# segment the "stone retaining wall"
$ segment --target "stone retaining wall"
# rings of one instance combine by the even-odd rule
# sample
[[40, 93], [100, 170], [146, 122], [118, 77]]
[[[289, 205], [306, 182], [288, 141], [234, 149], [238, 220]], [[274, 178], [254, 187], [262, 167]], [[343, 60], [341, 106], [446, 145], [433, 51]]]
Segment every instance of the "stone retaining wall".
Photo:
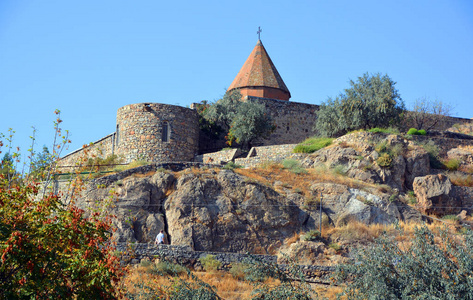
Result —
[[[124, 255], [125, 262], [133, 264], [139, 263], [143, 260], [153, 260], [157, 258], [174, 263], [178, 263], [193, 268], [198, 269], [202, 268], [198, 259], [210, 255], [214, 255], [215, 259], [221, 262], [221, 269], [229, 270], [233, 264], [240, 263], [258, 261], [268, 264], [277, 265], [280, 270], [288, 272], [290, 266], [283, 264], [277, 264], [277, 256], [271, 255], [262, 255], [222, 252], [200, 251], [192, 251], [189, 246], [171, 245], [157, 245], [145, 243], [137, 243], [133, 244], [125, 243], [119, 243], [115, 246], [117, 250], [127, 254]], [[315, 279], [327, 281], [332, 273], [335, 271], [335, 267], [331, 266], [307, 265], [300, 265], [300, 269], [307, 279], [313, 280]]]
[[294, 148], [297, 144], [285, 144], [285, 145], [253, 147], [248, 154], [247, 158], [237, 158], [233, 161], [237, 164], [246, 167], [255, 167], [265, 162], [274, 162], [279, 163], [293, 154], [292, 152]]
[[226, 163], [230, 161], [232, 161], [242, 152], [238, 149], [223, 149], [223, 150], [216, 152], [208, 153], [201, 155], [197, 155], [194, 159], [195, 162], [209, 163], [216, 164], [221, 164]]

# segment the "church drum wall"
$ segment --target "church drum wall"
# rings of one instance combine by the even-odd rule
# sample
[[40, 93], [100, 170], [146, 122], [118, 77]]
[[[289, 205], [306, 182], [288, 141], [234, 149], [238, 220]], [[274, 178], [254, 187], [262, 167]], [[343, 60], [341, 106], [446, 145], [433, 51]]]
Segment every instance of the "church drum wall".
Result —
[[[125, 162], [130, 162], [134, 160], [141, 159], [151, 162], [184, 161], [191, 161], [198, 150], [199, 129], [198, 118], [196, 111], [183, 107], [157, 103], [138, 103], [124, 106], [118, 109], [117, 116], [116, 147], [116, 154], [125, 158]], [[163, 131], [166, 131], [167, 126], [168, 134], [163, 136]]]

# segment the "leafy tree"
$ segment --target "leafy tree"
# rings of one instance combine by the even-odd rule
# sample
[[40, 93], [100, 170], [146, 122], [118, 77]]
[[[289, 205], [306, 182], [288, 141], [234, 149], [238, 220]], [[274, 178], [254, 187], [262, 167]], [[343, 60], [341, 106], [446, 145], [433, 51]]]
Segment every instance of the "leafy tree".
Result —
[[41, 179], [47, 170], [47, 168], [51, 165], [52, 161], [52, 157], [50, 152], [49, 151], [48, 147], [44, 146], [42, 152], [33, 156], [31, 163], [30, 175], [34, 178], [37, 179]]
[[2, 159], [0, 165], [0, 174], [2, 174], [6, 176], [8, 176], [8, 174], [15, 173], [15, 171], [13, 165], [13, 158], [9, 153], [5, 153], [5, 154]]
[[[49, 193], [44, 189], [40, 192], [39, 185], [28, 178], [19, 178], [20, 174], [16, 173], [12, 176], [0, 175], [0, 299], [117, 299], [121, 292], [117, 285], [124, 272], [117, 257], [112, 254], [114, 249], [109, 240], [112, 231], [110, 218], [94, 212], [87, 218], [84, 211], [71, 204], [66, 205], [60, 195]], [[59, 150], [69, 141], [65, 136], [62, 144], [52, 146]], [[60, 133], [58, 126], [60, 118], [56, 123], [56, 134]], [[46, 177], [51, 178], [51, 168]], [[18, 153], [13, 153], [12, 158], [18, 157]]]
[[230, 145], [235, 141], [243, 146], [243, 148], [250, 148], [252, 142], [260, 138], [268, 138], [271, 133], [274, 129], [271, 118], [267, 112], [263, 104], [251, 101], [241, 102], [241, 93], [237, 90], [225, 93], [223, 98], [212, 104], [204, 113], [204, 117], [209, 121], [220, 125], [227, 130], [227, 143]]
[[346, 89], [344, 94], [341, 94], [334, 99], [330, 98], [324, 103], [322, 103], [317, 114], [316, 129], [321, 135], [328, 136], [336, 136], [344, 134], [349, 131], [360, 129], [369, 129], [375, 127], [386, 127], [396, 124], [399, 120], [401, 114], [404, 110], [404, 104], [395, 86], [395, 82], [386, 75], [377, 74], [370, 76], [367, 72], [355, 82], [350, 80], [350, 88]]
[[[394, 238], [384, 237], [378, 240], [372, 248], [362, 249], [354, 255], [352, 263], [338, 268], [337, 277], [340, 282], [349, 282], [345, 291], [346, 299], [473, 299], [473, 234], [470, 229], [462, 238], [449, 234], [447, 228], [441, 229], [437, 236], [424, 225], [415, 229], [415, 237], [412, 241], [412, 245], [408, 247], [397, 244]], [[399, 235], [404, 234], [401, 229]]]
[[424, 97], [425, 98], [416, 99], [412, 106], [410, 111], [406, 111], [405, 118], [407, 122], [413, 127], [419, 129], [430, 130], [437, 127], [444, 127], [448, 118], [453, 112], [453, 107], [439, 100], [430, 100]]

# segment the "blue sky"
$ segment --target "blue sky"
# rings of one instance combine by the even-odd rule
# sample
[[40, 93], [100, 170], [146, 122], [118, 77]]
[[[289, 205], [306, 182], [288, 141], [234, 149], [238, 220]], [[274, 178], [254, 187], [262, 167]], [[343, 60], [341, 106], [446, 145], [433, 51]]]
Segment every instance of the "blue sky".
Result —
[[219, 99], [231, 83], [256, 43], [258, 26], [262, 27], [261, 39], [292, 95], [291, 101], [319, 104], [347, 88], [349, 79], [354, 79], [366, 72], [387, 74], [393, 79], [407, 107], [417, 98], [438, 99], [453, 106], [457, 117], [473, 118], [473, 0], [388, 1], [186, 1], [102, 1], [0, 0], [0, 132], [6, 133], [9, 127], [16, 130], [14, 143], [26, 151], [32, 125], [37, 128], [36, 150], [52, 144], [54, 109], [62, 110], [63, 127], [70, 131], [72, 142], [69, 152], [114, 132], [117, 108], [131, 103], [156, 102], [186, 106], [193, 102]]

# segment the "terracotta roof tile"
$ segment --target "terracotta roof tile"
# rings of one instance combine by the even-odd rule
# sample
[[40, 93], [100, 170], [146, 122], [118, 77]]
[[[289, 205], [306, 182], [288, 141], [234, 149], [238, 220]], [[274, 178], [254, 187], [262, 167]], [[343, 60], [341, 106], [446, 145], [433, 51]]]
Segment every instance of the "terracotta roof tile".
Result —
[[259, 40], [236, 77], [228, 89], [228, 91], [237, 88], [265, 88], [278, 89], [282, 91], [290, 97], [290, 93], [270, 58], [261, 41]]

